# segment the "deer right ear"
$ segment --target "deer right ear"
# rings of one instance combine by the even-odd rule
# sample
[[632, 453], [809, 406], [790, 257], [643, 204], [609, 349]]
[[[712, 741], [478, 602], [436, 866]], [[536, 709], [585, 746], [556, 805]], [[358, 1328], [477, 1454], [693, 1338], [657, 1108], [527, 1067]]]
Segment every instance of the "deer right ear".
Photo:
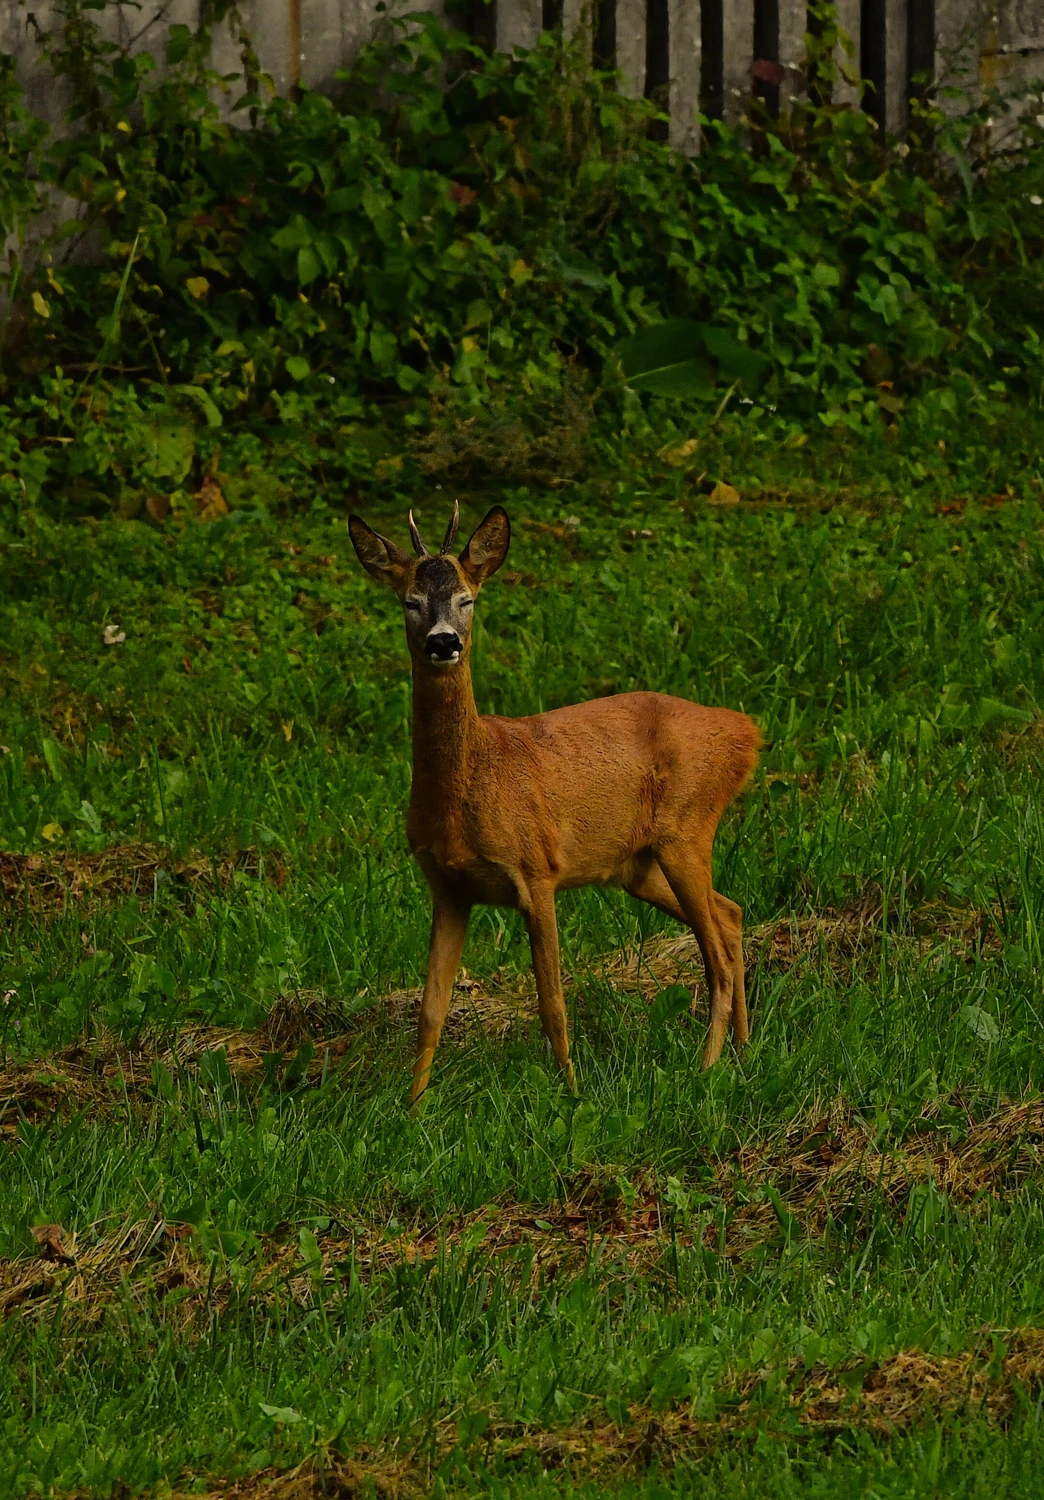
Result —
[[406, 553], [393, 542], [377, 533], [358, 516], [352, 513], [348, 521], [349, 534], [358, 559], [369, 574], [379, 581], [387, 584], [397, 591], [403, 587], [411, 563]]
[[479, 587], [500, 568], [506, 558], [510, 541], [510, 523], [507, 514], [501, 506], [497, 505], [491, 508], [473, 533], [459, 559], [461, 569], [472, 586]]

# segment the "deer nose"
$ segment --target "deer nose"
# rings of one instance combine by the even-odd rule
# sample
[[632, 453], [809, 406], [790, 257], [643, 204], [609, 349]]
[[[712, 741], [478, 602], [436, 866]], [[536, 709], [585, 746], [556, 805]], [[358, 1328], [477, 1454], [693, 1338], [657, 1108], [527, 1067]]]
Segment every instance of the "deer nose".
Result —
[[455, 663], [459, 658], [461, 647], [460, 637], [453, 631], [433, 631], [426, 637], [426, 650], [431, 660], [437, 663]]

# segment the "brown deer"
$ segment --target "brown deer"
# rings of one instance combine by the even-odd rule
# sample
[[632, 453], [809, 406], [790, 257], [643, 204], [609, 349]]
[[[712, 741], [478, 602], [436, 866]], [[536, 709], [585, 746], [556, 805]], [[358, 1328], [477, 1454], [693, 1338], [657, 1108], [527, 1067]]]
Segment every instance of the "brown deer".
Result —
[[703, 958], [711, 998], [703, 1068], [719, 1060], [730, 1018], [737, 1047], [748, 1039], [740, 907], [712, 888], [711, 849], [720, 817], [756, 765], [760, 733], [744, 714], [648, 691], [620, 694], [517, 719], [478, 715], [469, 665], [474, 598], [506, 559], [510, 538], [509, 517], [499, 505], [490, 509], [457, 559], [451, 555], [460, 513], [456, 506], [439, 554], [429, 554], [410, 512], [409, 524], [416, 560], [353, 514], [347, 523], [357, 556], [370, 575], [391, 587], [402, 602], [413, 675], [413, 778], [407, 825], [409, 845], [431, 889], [433, 910], [429, 958], [420, 1011], [417, 1053], [410, 1099], [414, 1105], [425, 1091], [461, 959], [471, 908], [478, 903], [519, 908], [528, 927], [542, 1025], [570, 1088], [575, 1089], [561, 977], [555, 899], [557, 890], [594, 884], [619, 886], [692, 928]]

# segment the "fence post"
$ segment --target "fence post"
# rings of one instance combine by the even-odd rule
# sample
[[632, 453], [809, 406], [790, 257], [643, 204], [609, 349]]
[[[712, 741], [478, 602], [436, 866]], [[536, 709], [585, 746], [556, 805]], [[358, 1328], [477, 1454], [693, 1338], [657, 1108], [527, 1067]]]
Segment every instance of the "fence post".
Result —
[[753, 61], [753, 44], [754, 22], [752, 0], [723, 0], [723, 115], [727, 121], [736, 122], [744, 111], [751, 95], [751, 65]]
[[702, 54], [701, 39], [701, 0], [670, 0], [669, 21], [670, 76], [669, 85], [670, 144], [677, 149], [692, 154], [699, 149], [700, 133], [698, 118], [699, 110]]

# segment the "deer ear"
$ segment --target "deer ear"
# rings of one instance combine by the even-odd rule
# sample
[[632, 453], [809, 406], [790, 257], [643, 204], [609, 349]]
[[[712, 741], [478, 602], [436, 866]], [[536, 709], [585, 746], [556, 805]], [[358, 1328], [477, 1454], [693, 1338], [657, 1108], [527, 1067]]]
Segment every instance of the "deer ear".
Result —
[[504, 509], [499, 505], [491, 508], [472, 535], [459, 559], [461, 568], [472, 587], [479, 587], [500, 568], [506, 558], [510, 542], [510, 521]]
[[351, 540], [358, 559], [369, 574], [380, 582], [386, 583], [398, 592], [403, 586], [410, 567], [410, 561], [406, 553], [393, 542], [377, 533], [358, 516], [353, 513], [349, 518], [348, 527]]

